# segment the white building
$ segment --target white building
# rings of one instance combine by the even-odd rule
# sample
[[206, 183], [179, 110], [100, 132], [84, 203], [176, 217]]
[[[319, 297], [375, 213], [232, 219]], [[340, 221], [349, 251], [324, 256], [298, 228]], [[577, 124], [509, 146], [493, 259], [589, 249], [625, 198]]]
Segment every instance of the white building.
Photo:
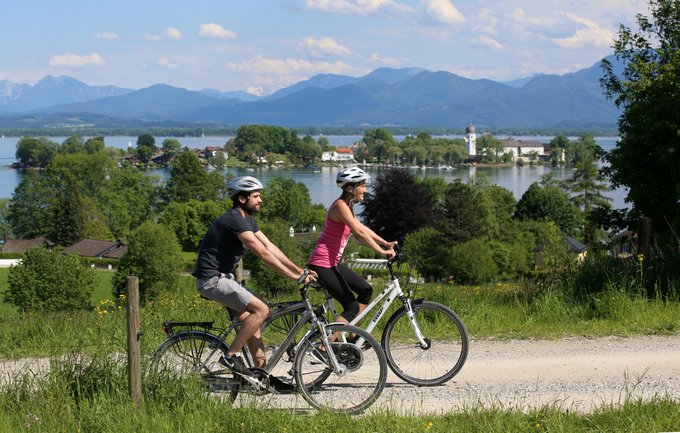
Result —
[[335, 151], [326, 151], [322, 153], [321, 160], [323, 162], [353, 162], [354, 160], [353, 150], [350, 148], [339, 148]]
[[545, 153], [543, 144], [535, 141], [511, 140], [501, 140], [504, 149], [503, 153], [511, 153], [513, 162], [522, 159], [529, 162], [534, 154], [539, 159], [544, 156]]
[[465, 141], [467, 145], [468, 156], [472, 157], [477, 155], [476, 148], [476, 141], [477, 135], [474, 127], [470, 121], [466, 128]]

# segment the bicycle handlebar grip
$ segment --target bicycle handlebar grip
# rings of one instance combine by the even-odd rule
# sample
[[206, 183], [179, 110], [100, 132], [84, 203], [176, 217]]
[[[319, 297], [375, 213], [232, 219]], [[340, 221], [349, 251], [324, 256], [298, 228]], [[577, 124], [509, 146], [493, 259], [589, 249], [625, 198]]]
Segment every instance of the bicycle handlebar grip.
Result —
[[310, 273], [309, 269], [305, 268], [300, 276], [297, 281], [297, 284], [302, 284]]

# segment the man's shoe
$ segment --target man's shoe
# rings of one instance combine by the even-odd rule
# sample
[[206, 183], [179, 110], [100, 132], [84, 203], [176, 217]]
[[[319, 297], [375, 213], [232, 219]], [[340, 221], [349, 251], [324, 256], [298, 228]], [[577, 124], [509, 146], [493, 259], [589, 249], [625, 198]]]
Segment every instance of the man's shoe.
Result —
[[277, 377], [270, 374], [269, 378], [269, 382], [270, 386], [274, 388], [277, 393], [283, 393], [281, 394], [291, 393], [295, 391], [295, 385], [284, 381]]
[[233, 371], [243, 376], [255, 377], [255, 374], [244, 364], [242, 359], [235, 355], [228, 357], [224, 354], [220, 359], [220, 363], [227, 367]]

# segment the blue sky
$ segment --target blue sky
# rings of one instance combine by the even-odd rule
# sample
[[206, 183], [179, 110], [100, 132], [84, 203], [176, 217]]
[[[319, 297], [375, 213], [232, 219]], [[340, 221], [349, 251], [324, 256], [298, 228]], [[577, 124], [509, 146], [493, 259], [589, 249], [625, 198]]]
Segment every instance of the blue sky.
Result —
[[18, 0], [4, 2], [0, 9], [4, 18], [0, 27], [0, 80], [33, 84], [46, 75], [67, 75], [91, 85], [109, 85], [137, 89], [160, 83], [195, 90], [211, 88], [223, 91], [242, 90], [263, 95], [320, 73], [360, 76], [380, 67], [411, 67], [447, 71], [469, 78], [506, 81], [541, 73], [563, 74], [588, 67], [610, 53], [620, 23], [635, 28], [635, 14], [649, 14], [646, 0], [201, 0], [61, 0]]

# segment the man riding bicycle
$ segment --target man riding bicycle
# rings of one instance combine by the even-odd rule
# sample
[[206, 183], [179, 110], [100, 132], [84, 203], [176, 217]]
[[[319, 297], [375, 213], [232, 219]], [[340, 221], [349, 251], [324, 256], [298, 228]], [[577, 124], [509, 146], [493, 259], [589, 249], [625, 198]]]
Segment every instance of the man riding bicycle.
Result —
[[296, 265], [275, 245], [260, 230], [254, 217], [261, 209], [262, 200], [260, 192], [264, 187], [259, 180], [250, 176], [243, 176], [228, 182], [228, 193], [232, 200], [233, 207], [214, 221], [202, 239], [193, 276], [197, 278], [197, 288], [201, 296], [215, 301], [236, 313], [241, 325], [226, 355], [222, 357], [221, 362], [236, 373], [246, 378], [256, 376], [237, 355], [246, 343], [257, 367], [263, 368], [267, 363], [260, 328], [269, 313], [267, 304], [234, 279], [234, 270], [238, 262], [248, 249], [260, 258], [274, 271], [293, 280], [307, 284], [315, 280], [314, 274], [305, 274], [302, 268]]

